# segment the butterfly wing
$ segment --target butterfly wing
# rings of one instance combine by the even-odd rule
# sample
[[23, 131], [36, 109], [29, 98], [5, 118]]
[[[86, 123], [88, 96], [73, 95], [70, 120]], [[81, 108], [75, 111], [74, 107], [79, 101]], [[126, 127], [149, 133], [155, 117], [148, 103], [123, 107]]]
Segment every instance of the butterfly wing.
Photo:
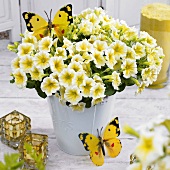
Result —
[[53, 25], [53, 27], [56, 33], [58, 38], [61, 40], [62, 40], [62, 38], [67, 30], [68, 25], [73, 22], [72, 13], [72, 6], [73, 5], [69, 4], [65, 6], [60, 9], [55, 15], [52, 23]]
[[25, 21], [27, 29], [29, 32], [33, 32], [33, 35], [37, 37], [37, 39], [41, 39], [43, 37], [48, 35], [49, 33], [48, 29], [48, 25], [47, 21], [37, 14], [29, 12], [24, 12], [22, 15]]
[[100, 142], [99, 138], [98, 138], [95, 136], [91, 134], [87, 133], [81, 133], [80, 132], [79, 137], [83, 144], [84, 148], [88, 151], [90, 151], [90, 157], [92, 161], [95, 165], [99, 166], [103, 165], [104, 161], [104, 156], [102, 150], [101, 142]]
[[103, 134], [103, 140], [105, 144], [108, 154], [110, 157], [114, 157], [118, 156], [119, 152], [120, 153], [122, 146], [121, 141], [117, 138], [120, 134], [119, 124], [118, 117], [117, 117], [111, 121], [106, 127]]
[[109, 156], [113, 158], [119, 155], [120, 152], [122, 147], [121, 141], [117, 138], [113, 138], [115, 139], [111, 139], [105, 142], [106, 149]]

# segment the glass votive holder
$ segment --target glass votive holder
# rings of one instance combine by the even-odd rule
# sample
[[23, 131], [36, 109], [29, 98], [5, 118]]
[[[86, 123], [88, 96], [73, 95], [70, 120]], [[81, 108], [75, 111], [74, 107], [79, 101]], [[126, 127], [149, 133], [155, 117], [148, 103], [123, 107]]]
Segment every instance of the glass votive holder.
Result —
[[24, 136], [25, 134], [30, 132], [31, 126], [31, 119], [23, 114], [15, 110], [10, 113], [4, 116], [0, 119], [0, 127], [1, 139], [2, 143], [3, 143], [15, 149], [17, 149], [19, 144], [21, 140]]
[[31, 133], [30, 134], [26, 134], [25, 136], [19, 145], [18, 149], [21, 155], [20, 158], [22, 160], [24, 160], [24, 168], [29, 169], [37, 169], [36, 167], [36, 163], [34, 159], [32, 157], [30, 152], [25, 148], [25, 144], [29, 144], [32, 148], [33, 150], [36, 154], [38, 157], [41, 153], [41, 162], [45, 165], [46, 165], [48, 152], [48, 137], [47, 135]]

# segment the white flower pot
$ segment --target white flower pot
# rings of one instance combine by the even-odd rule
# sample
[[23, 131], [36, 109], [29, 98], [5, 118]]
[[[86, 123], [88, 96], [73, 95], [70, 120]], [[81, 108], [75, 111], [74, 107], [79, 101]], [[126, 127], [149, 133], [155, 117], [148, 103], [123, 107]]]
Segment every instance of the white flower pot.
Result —
[[49, 96], [48, 99], [49, 104], [53, 122], [54, 129], [57, 141], [58, 147], [63, 151], [69, 154], [74, 155], [87, 155], [90, 153], [86, 151], [85, 150], [83, 146], [83, 145], [78, 136], [80, 132], [81, 133], [84, 132], [91, 133], [97, 136], [97, 127], [100, 131], [101, 128], [106, 126], [108, 124], [112, 114], [113, 114], [114, 108], [114, 103], [115, 96], [111, 96], [104, 100], [104, 102], [90, 108], [85, 108], [83, 112], [76, 111], [72, 111], [70, 107], [63, 105], [59, 102], [58, 98], [54, 96]]

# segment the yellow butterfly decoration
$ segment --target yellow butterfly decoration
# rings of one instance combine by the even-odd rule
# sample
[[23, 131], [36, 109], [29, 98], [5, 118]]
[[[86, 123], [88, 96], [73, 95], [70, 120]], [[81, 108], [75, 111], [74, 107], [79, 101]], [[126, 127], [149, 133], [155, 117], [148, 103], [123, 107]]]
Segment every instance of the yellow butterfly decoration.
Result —
[[67, 30], [68, 25], [73, 22], [72, 13], [72, 6], [73, 5], [69, 4], [60, 9], [55, 15], [53, 21], [51, 21], [51, 15], [52, 9], [50, 12], [50, 19], [48, 16], [45, 10], [48, 20], [48, 22], [40, 16], [37, 14], [29, 12], [24, 12], [22, 15], [26, 23], [27, 30], [30, 32], [33, 32], [33, 35], [36, 36], [37, 39], [40, 39], [46, 36], [50, 35], [52, 28], [53, 28], [56, 34], [60, 41], [62, 41], [63, 36]]
[[101, 134], [102, 128], [99, 135], [99, 131], [97, 128], [98, 136], [98, 137], [88, 133], [81, 133], [78, 135], [83, 144], [84, 148], [88, 151], [90, 151], [90, 157], [93, 163], [98, 166], [102, 166], [104, 163], [105, 150], [104, 147], [104, 145], [106, 149], [108, 154], [111, 158], [113, 158], [119, 155], [120, 152], [122, 147], [121, 142], [117, 137], [121, 134], [120, 133], [118, 117], [116, 117], [107, 125], [104, 131], [103, 136], [101, 136]]

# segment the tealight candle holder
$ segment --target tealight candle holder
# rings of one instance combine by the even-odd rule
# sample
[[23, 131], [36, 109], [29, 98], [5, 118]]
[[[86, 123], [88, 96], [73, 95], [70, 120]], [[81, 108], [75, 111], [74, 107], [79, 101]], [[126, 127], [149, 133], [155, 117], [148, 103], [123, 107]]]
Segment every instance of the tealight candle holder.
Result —
[[19, 151], [21, 155], [20, 159], [23, 160], [24, 160], [24, 168], [29, 169], [36, 169], [36, 163], [34, 159], [33, 159], [28, 151], [25, 147], [25, 144], [27, 144], [31, 145], [34, 151], [35, 151], [38, 157], [41, 153], [41, 159], [44, 164], [45, 165], [47, 161], [48, 147], [48, 137], [47, 135], [31, 133], [30, 134], [26, 134], [22, 141], [21, 142], [18, 148]]
[[30, 132], [31, 126], [31, 119], [23, 114], [15, 110], [10, 113], [4, 116], [0, 119], [0, 125], [1, 141], [5, 144], [15, 149], [17, 149], [19, 144], [21, 140], [25, 135], [25, 134]]

